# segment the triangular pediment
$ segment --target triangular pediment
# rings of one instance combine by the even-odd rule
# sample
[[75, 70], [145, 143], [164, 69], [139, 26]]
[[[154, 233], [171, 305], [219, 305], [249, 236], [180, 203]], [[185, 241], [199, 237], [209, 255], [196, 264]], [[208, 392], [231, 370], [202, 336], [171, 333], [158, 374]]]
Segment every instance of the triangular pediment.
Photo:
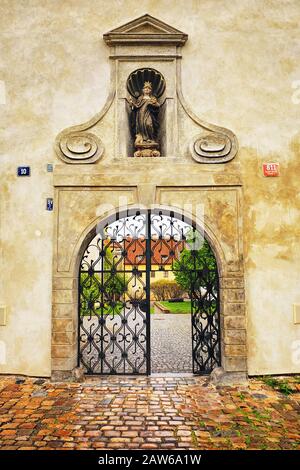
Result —
[[187, 41], [188, 35], [154, 17], [148, 14], [142, 16], [125, 24], [110, 31], [103, 36], [105, 41], [108, 45], [125, 44], [135, 44], [139, 43], [143, 44], [148, 43], [171, 43], [175, 45], [182, 45]]
[[169, 33], [166, 30], [148, 21], [146, 21], [141, 24], [137, 25], [135, 25], [130, 29], [128, 29], [127, 33], [136, 34], [136, 33], [149, 34], [160, 34]]

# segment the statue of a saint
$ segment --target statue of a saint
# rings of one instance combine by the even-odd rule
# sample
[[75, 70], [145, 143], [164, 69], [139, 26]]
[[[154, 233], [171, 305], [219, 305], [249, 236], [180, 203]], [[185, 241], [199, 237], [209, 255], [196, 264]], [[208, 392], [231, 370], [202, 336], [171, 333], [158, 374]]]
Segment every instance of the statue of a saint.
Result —
[[157, 136], [159, 128], [159, 123], [158, 116], [160, 105], [156, 97], [152, 95], [152, 83], [146, 81], [143, 86], [142, 93], [135, 101], [131, 98], [128, 100], [132, 110], [131, 117], [131, 123], [135, 139], [134, 143], [136, 150], [133, 156], [140, 157], [149, 156], [153, 157], [160, 156], [159, 147], [157, 140]]

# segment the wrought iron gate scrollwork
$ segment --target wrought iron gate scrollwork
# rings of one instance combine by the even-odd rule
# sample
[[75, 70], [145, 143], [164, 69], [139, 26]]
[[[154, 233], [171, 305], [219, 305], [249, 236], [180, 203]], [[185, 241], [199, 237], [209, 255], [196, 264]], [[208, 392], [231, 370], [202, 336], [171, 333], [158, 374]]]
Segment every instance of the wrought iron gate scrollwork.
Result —
[[188, 286], [187, 291], [191, 304], [193, 373], [209, 373], [220, 361], [219, 298], [218, 271], [214, 256], [206, 240], [203, 245], [209, 256], [203, 259], [200, 255], [200, 235], [194, 225], [177, 216], [171, 211], [133, 211], [119, 214], [100, 228], [84, 252], [80, 265], [79, 278], [79, 325], [78, 362], [88, 374], [151, 374], [150, 352], [150, 272], [168, 269], [177, 274], [184, 275]]
[[[210, 373], [215, 367], [220, 366], [220, 335], [219, 312], [219, 284], [217, 267], [215, 260], [210, 266], [207, 260], [200, 259], [203, 263], [200, 269], [196, 267], [193, 273], [191, 273], [191, 301], [192, 323], [193, 366], [193, 373], [200, 374]], [[195, 257], [195, 265], [197, 266], [197, 252], [192, 255]]]
[[[149, 302], [145, 279], [146, 274], [145, 265], [141, 264], [146, 254], [146, 238], [145, 234], [146, 220], [146, 214], [138, 213], [129, 217], [119, 218], [102, 228], [86, 249], [81, 262], [80, 271], [79, 294], [79, 318], [80, 344], [79, 353], [80, 363], [88, 374], [144, 374], [148, 372], [148, 334], [149, 317], [145, 311], [140, 308], [143, 300]], [[129, 258], [128, 253], [133, 254]]]

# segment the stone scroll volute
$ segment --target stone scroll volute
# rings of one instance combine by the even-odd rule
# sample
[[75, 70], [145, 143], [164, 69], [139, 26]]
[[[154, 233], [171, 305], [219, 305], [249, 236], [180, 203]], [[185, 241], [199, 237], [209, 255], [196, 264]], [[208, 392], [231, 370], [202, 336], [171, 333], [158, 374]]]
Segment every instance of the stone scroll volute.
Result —
[[80, 131], [76, 131], [72, 128], [68, 131], [64, 131], [60, 134], [58, 136], [56, 140], [56, 150], [60, 158], [67, 163], [93, 163], [100, 159], [104, 150], [102, 142], [96, 135], [89, 132]]

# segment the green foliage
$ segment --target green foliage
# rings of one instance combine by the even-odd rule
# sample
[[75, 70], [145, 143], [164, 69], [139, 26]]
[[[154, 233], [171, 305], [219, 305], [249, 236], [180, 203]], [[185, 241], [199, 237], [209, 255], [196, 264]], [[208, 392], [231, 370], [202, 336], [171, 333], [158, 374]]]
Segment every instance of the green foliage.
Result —
[[172, 299], [182, 297], [183, 293], [183, 289], [179, 286], [177, 282], [174, 280], [160, 279], [162, 280], [155, 281], [151, 283], [151, 289], [155, 299], [159, 301], [162, 300]]
[[199, 427], [202, 428], [206, 429], [206, 425], [205, 421], [201, 420], [198, 422]]
[[282, 393], [286, 395], [290, 395], [290, 394], [294, 393], [294, 391], [286, 381], [284, 381], [279, 383], [278, 390]]
[[243, 401], [245, 400], [245, 395], [241, 392], [240, 392], [236, 395], [240, 397], [239, 398]]
[[122, 295], [126, 292], [128, 283], [128, 278], [122, 273], [118, 273], [114, 258], [112, 251], [108, 248], [105, 254], [104, 262], [103, 285], [105, 294], [111, 299], [115, 301], [119, 300]]
[[290, 395], [290, 394], [294, 393], [294, 391], [290, 386], [287, 381], [283, 380], [279, 380], [273, 377], [263, 377], [262, 379], [265, 384], [278, 391], [286, 395]]
[[270, 413], [266, 411], [263, 413], [262, 414], [259, 410], [255, 409], [252, 412], [252, 413], [255, 417], [256, 418], [261, 421], [266, 420], [268, 420], [270, 417]]
[[202, 246], [198, 250], [189, 249], [189, 246], [198, 245], [195, 241], [195, 236], [197, 239], [197, 235], [193, 234], [194, 238], [187, 240], [187, 247], [182, 252], [179, 260], [176, 260], [174, 264], [174, 273], [176, 281], [183, 290], [189, 293], [192, 290], [197, 293], [201, 290], [201, 288], [206, 286], [208, 282], [214, 283], [217, 272], [217, 266], [215, 257], [207, 241], [204, 239]]
[[266, 377], [261, 379], [269, 386], [273, 388], [275, 388], [278, 384], [278, 380], [272, 377]]
[[268, 447], [266, 443], [262, 443], [260, 446], [260, 450], [268, 450]]
[[81, 291], [80, 298], [80, 315], [82, 316], [89, 315], [95, 307], [96, 302], [100, 296], [98, 275], [94, 274], [93, 276], [88, 276], [90, 275], [86, 272], [80, 274], [80, 287]]
[[194, 447], [194, 448], [198, 448], [198, 442], [196, 434], [194, 430], [192, 430], [191, 433], [191, 440]]
[[128, 278], [122, 273], [118, 273], [114, 265], [113, 254], [111, 250], [107, 249], [104, 262], [104, 270], [102, 274], [84, 272], [80, 274], [81, 297], [80, 301], [81, 305], [81, 316], [90, 315], [94, 311], [96, 315], [101, 313], [100, 303], [103, 302], [103, 313], [119, 313], [123, 306], [120, 300], [121, 296], [127, 291]]

